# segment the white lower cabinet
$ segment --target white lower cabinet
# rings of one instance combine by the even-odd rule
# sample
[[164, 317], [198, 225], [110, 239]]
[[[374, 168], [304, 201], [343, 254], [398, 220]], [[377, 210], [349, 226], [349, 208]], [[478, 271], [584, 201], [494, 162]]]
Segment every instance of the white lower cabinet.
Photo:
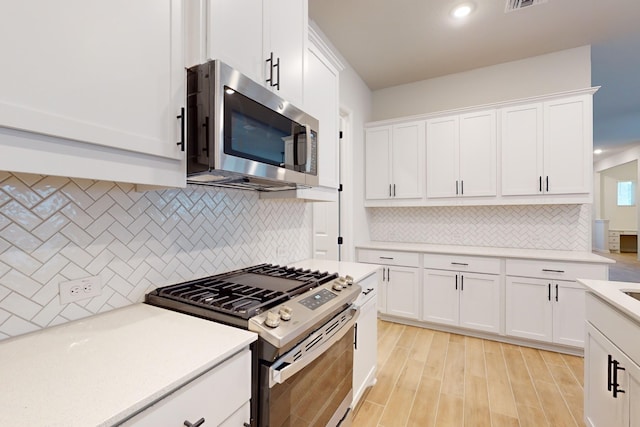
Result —
[[512, 336], [578, 347], [584, 347], [585, 291], [582, 285], [571, 281], [563, 281], [507, 276], [506, 281], [506, 334]]
[[[425, 269], [423, 280], [423, 293], [422, 320], [437, 323], [496, 333], [500, 333], [500, 290], [501, 276], [497, 274], [491, 274], [460, 271]], [[446, 263], [468, 268], [470, 263], [466, 262], [449, 261], [445, 258], [440, 257], [436, 259], [432, 256], [425, 256], [425, 265], [441, 265]], [[496, 264], [482, 260], [477, 264], [494, 270], [494, 265], [499, 268], [499, 261], [495, 260]]]
[[170, 394], [122, 424], [126, 426], [144, 427], [171, 426], [182, 426], [189, 422], [196, 425], [199, 420], [204, 419], [203, 425], [210, 426], [240, 426], [250, 422], [251, 372], [251, 353], [248, 349], [241, 352]]
[[356, 302], [358, 304], [361, 300], [360, 313], [356, 325], [356, 335], [354, 352], [353, 371], [353, 396], [352, 409], [356, 406], [368, 386], [372, 386], [375, 382], [377, 367], [377, 311], [376, 307], [377, 301], [376, 294], [377, 296], [378, 275], [372, 275], [359, 282], [362, 287], [363, 293]]
[[358, 249], [357, 254], [358, 262], [377, 264], [382, 266], [379, 274], [378, 311], [383, 314], [412, 319], [419, 319], [419, 312], [420, 268], [420, 254], [411, 252], [370, 249]]
[[618, 347], [594, 327], [587, 322], [587, 340], [585, 348], [585, 421], [589, 427], [640, 427], [640, 366], [627, 357]]
[[382, 275], [381, 291], [385, 294], [384, 302], [384, 306], [381, 311], [387, 314], [404, 318], [415, 319], [419, 319], [419, 287], [418, 268], [391, 266], [383, 266]]

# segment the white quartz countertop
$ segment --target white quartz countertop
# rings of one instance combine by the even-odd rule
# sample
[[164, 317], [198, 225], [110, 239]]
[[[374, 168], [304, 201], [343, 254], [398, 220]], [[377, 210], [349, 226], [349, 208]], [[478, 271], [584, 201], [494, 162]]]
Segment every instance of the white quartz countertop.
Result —
[[258, 337], [254, 333], [145, 304], [136, 304], [0, 342], [0, 426], [95, 426], [112, 425], [132, 415], [185, 383], [210, 369], [247, 346]]
[[598, 296], [629, 316], [640, 324], [640, 301], [637, 300], [623, 293], [623, 291], [627, 291], [640, 292], [640, 283], [590, 280], [578, 279], [578, 282], [582, 283], [588, 290]]
[[612, 264], [616, 262], [608, 258], [584, 251], [570, 251], [550, 250], [485, 247], [450, 245], [442, 245], [411, 243], [385, 242], [371, 242], [369, 243], [356, 245], [356, 248], [366, 249], [393, 250], [411, 252], [479, 256], [509, 258], [532, 259], [547, 260]]
[[291, 264], [292, 267], [323, 271], [331, 273], [337, 273], [341, 276], [349, 275], [354, 278], [354, 282], [358, 282], [377, 271], [380, 266], [374, 264], [370, 264], [350, 262], [314, 259], [308, 259]]

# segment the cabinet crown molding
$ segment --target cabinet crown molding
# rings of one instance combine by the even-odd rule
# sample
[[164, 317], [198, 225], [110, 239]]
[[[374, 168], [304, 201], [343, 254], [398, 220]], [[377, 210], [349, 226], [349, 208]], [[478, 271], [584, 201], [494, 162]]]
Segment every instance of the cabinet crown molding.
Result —
[[592, 95], [600, 89], [600, 86], [586, 88], [566, 91], [529, 97], [472, 106], [420, 114], [380, 120], [365, 123], [364, 128], [396, 124], [413, 121], [424, 120], [445, 116], [457, 114], [470, 113], [481, 110], [494, 109], [505, 107], [513, 106], [535, 102], [547, 101], [556, 99], [582, 95]]

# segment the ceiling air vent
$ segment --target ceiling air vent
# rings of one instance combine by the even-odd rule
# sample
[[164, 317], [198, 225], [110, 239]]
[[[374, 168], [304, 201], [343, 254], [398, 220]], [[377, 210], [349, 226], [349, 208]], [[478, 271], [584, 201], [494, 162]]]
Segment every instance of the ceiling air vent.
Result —
[[506, 0], [505, 13], [511, 12], [516, 10], [523, 9], [527, 7], [536, 5], [548, 2], [548, 0]]

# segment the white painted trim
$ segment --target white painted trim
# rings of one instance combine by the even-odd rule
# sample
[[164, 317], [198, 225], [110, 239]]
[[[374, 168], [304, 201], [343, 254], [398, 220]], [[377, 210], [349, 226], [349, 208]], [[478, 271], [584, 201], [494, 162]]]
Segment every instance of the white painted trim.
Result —
[[343, 238], [343, 243], [341, 251], [341, 261], [355, 261], [355, 242], [354, 227], [355, 221], [354, 214], [354, 196], [355, 198], [353, 164], [354, 152], [353, 145], [354, 141], [353, 134], [353, 111], [345, 107], [341, 106], [339, 111], [340, 119], [340, 123], [339, 130], [343, 132], [343, 137], [339, 144], [338, 148], [340, 151], [340, 182], [343, 186], [341, 213], [341, 234]]
[[316, 47], [321, 53], [324, 56], [329, 60], [333, 67], [337, 69], [339, 72], [343, 71], [346, 67], [340, 59], [335, 53], [332, 48], [328, 46], [320, 32], [310, 21], [308, 28], [308, 39], [312, 46]]

